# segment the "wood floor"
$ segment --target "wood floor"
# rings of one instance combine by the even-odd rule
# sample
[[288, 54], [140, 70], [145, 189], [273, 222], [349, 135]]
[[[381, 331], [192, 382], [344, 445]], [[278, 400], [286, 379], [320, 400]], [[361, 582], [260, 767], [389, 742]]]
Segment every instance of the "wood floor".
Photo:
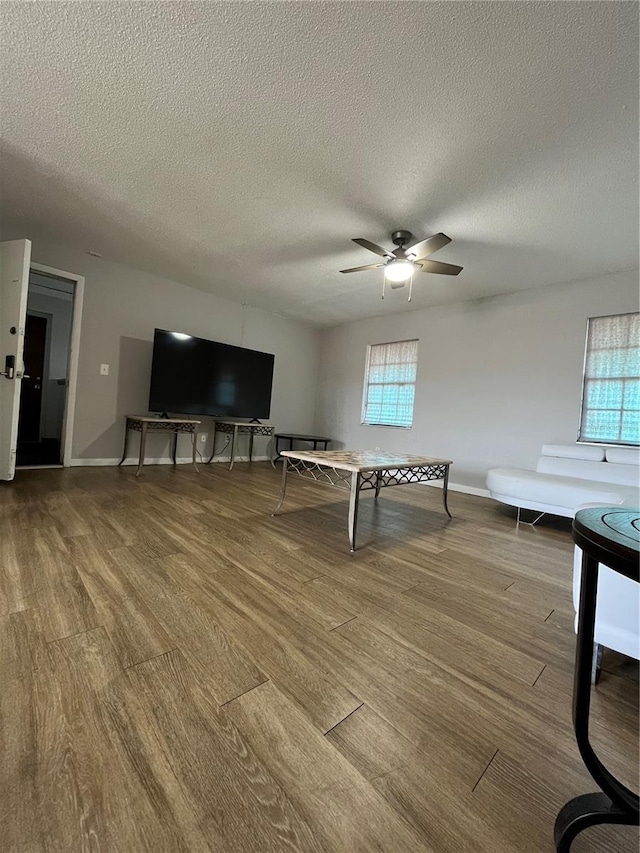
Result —
[[[131, 468], [24, 471], [0, 489], [0, 804], [0, 848], [7, 853], [179, 853], [183, 851], [341, 853], [551, 853], [554, 816], [568, 798], [594, 789], [575, 748], [570, 714], [574, 642], [570, 593], [572, 550], [568, 522], [558, 520], [516, 530], [511, 510], [484, 499], [451, 492], [452, 522], [442, 514], [440, 490], [419, 485], [389, 489], [361, 501], [358, 552], [348, 553], [345, 493], [292, 478], [282, 516], [272, 518], [281, 476], [266, 463], [210, 466], [196, 476], [189, 468], [147, 467], [138, 479]], [[637, 785], [638, 682], [636, 664], [606, 652], [602, 681], [594, 693], [592, 738], [605, 762], [629, 785]], [[613, 827], [589, 830], [577, 840], [571, 853], [615, 853], [637, 849], [637, 830]]]

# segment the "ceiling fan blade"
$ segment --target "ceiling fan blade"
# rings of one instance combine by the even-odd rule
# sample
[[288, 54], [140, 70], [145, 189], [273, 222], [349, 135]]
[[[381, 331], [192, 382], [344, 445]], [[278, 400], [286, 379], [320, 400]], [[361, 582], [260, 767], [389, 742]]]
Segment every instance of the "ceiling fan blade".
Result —
[[360, 266], [353, 268], [351, 268], [344, 270], [339, 271], [342, 273], [348, 273], [378, 268], [384, 267], [386, 264], [371, 264], [369, 265]]
[[438, 233], [406, 249], [405, 253], [415, 255], [418, 261], [428, 257], [451, 242], [451, 238], [442, 233]]
[[383, 257], [390, 258], [394, 257], [393, 253], [379, 246], [364, 238], [353, 238], [353, 242]]
[[458, 275], [463, 269], [461, 266], [429, 260], [422, 260], [417, 262], [424, 272], [446, 275]]

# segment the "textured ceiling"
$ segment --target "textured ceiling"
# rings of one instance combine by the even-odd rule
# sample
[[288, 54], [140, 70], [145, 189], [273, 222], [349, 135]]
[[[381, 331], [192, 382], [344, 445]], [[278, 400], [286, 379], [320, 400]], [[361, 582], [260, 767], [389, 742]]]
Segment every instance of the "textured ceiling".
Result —
[[[243, 302], [320, 325], [553, 284], [638, 265], [638, 4], [623, 2], [267, 2], [2, 2], [2, 234], [55, 241]], [[380, 271], [343, 276], [337, 270], [375, 261], [375, 257], [349, 241], [358, 235], [390, 246], [389, 233], [396, 228], [410, 229], [418, 239], [442, 230], [454, 240], [433, 259], [464, 265], [459, 278], [419, 274], [410, 306], [401, 290], [380, 301]]]

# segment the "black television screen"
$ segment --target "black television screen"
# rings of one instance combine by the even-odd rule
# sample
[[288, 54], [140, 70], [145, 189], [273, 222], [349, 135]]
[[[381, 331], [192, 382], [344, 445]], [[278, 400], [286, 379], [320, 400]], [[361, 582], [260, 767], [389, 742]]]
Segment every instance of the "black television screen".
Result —
[[149, 410], [153, 412], [264, 419], [269, 418], [274, 364], [274, 355], [196, 337], [177, 332], [155, 329], [149, 403]]

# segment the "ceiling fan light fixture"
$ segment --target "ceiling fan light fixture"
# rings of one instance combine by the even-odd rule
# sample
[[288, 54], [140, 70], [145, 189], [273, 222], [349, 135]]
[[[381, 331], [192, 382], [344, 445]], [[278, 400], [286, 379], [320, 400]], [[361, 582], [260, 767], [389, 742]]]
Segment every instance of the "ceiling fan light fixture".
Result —
[[415, 266], [412, 262], [404, 259], [394, 259], [385, 265], [384, 270], [384, 274], [386, 279], [391, 282], [405, 282], [409, 280], [413, 274]]

